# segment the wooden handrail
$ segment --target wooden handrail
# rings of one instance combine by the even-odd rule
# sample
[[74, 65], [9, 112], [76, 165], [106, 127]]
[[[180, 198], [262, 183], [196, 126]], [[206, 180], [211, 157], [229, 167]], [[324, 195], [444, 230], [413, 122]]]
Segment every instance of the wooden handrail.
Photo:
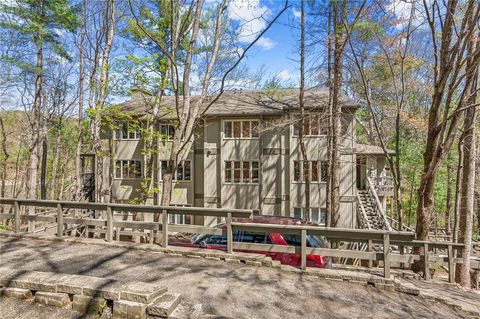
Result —
[[[429, 255], [428, 248], [436, 248], [445, 249], [449, 252], [446, 260], [449, 268], [449, 279], [453, 280], [454, 263], [462, 262], [454, 257], [454, 250], [463, 248], [463, 245], [443, 241], [439, 242], [415, 240], [415, 233], [406, 231], [335, 228], [321, 227], [305, 225], [288, 225], [233, 222], [232, 217], [249, 217], [253, 214], [251, 210], [195, 207], [178, 207], [148, 206], [121, 204], [87, 203], [63, 201], [39, 200], [0, 198], [0, 204], [13, 206], [13, 214], [0, 214], [0, 219], [14, 219], [15, 223], [14, 229], [16, 233], [20, 232], [21, 221], [38, 221], [53, 222], [57, 224], [57, 237], [64, 237], [65, 225], [71, 224], [101, 227], [107, 241], [119, 240], [119, 228], [150, 230], [151, 234], [161, 230], [163, 246], [168, 248], [168, 233], [173, 232], [190, 232], [221, 235], [226, 235], [227, 241], [227, 253], [234, 253], [234, 249], [295, 253], [299, 253], [301, 258], [301, 268], [306, 269], [307, 254], [316, 254], [333, 257], [361, 259], [370, 261], [383, 260], [384, 276], [389, 279], [391, 263], [397, 262], [410, 263], [421, 258], [426, 261], [425, 272], [428, 276], [429, 262], [445, 262], [445, 257]], [[262, 244], [249, 244], [234, 241], [234, 232], [240, 230], [269, 233], [294, 234], [300, 236], [303, 244], [299, 247]], [[374, 242], [383, 245], [383, 252], [319, 248], [306, 247], [307, 236], [324, 236], [330, 240], [363, 243], [367, 242], [370, 247]], [[222, 227], [210, 227], [195, 225], [169, 225], [168, 220], [168, 214], [186, 214], [198, 216], [226, 217], [226, 224]], [[114, 211], [124, 212], [162, 213], [161, 222], [134, 221], [114, 220]], [[69, 208], [74, 208], [92, 210], [102, 210], [106, 212], [103, 218], [82, 218], [67, 216], [64, 211]], [[20, 206], [56, 207], [56, 215], [49, 216], [37, 215], [20, 215]], [[418, 247], [423, 247], [426, 253], [422, 255], [397, 254], [390, 251], [391, 245]], [[116, 228], [116, 238], [113, 236]]]
[[379, 199], [374, 186], [370, 179], [371, 178], [367, 178], [367, 183], [369, 187], [370, 192], [373, 194], [376, 206], [377, 206], [377, 210], [381, 215], [384, 222], [388, 230], [392, 230], [392, 229], [388, 221], [384, 212], [383, 213], [383, 209]]

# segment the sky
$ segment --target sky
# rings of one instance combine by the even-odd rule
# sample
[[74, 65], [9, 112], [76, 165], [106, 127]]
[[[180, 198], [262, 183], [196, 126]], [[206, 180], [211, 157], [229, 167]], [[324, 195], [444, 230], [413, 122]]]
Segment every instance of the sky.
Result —
[[[266, 71], [265, 77], [277, 76], [281, 80], [288, 82], [296, 82], [299, 76], [298, 49], [299, 30], [290, 26], [300, 24], [300, 16], [299, 1], [289, 1], [290, 6], [277, 21], [257, 43], [248, 54], [245, 62], [252, 71], [257, 70], [263, 67]], [[230, 4], [229, 11], [230, 17], [235, 20], [242, 21], [250, 21], [240, 31], [240, 40], [247, 44], [251, 42], [255, 37], [256, 32], [264, 29], [268, 24], [265, 20], [270, 21], [284, 7], [284, 0], [235, 0]], [[258, 18], [262, 16], [266, 19]]]

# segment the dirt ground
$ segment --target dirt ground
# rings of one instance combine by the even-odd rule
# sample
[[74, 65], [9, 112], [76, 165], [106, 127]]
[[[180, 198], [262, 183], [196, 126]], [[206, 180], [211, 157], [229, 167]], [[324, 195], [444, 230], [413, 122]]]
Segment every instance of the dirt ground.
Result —
[[[105, 277], [126, 281], [156, 282], [167, 286], [169, 290], [183, 295], [183, 317], [192, 319], [199, 308], [207, 313], [234, 318], [463, 318], [462, 314], [442, 304], [405, 294], [388, 292], [369, 287], [363, 287], [355, 284], [323, 280], [269, 268], [240, 265], [202, 259], [169, 256], [164, 254], [131, 249], [27, 239], [16, 239], [0, 238], [0, 267], [28, 270], [47, 271]], [[0, 299], [0, 313], [2, 318], [77, 318], [78, 314], [71, 311], [45, 308], [25, 302]]]

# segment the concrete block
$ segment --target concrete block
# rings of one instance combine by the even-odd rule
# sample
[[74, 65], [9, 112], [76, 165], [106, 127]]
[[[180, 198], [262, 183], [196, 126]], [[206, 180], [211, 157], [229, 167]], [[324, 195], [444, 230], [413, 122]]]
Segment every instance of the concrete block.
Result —
[[92, 297], [80, 295], [74, 295], [73, 300], [72, 309], [77, 312], [91, 314], [96, 314], [100, 315], [103, 311], [107, 304], [106, 299], [97, 297]]
[[391, 292], [395, 292], [395, 285], [391, 284], [375, 283], [375, 287], [379, 289]]
[[70, 306], [70, 299], [68, 295], [69, 294], [63, 293], [41, 292], [37, 292], [35, 295], [35, 302], [46, 305], [51, 306], [53, 306], [63, 308]]
[[28, 299], [33, 298], [33, 295], [30, 290], [26, 289], [16, 288], [3, 288], [1, 289], [0, 290], [0, 296], [12, 298], [21, 299]]
[[143, 303], [149, 303], [159, 296], [167, 292], [167, 287], [149, 283], [137, 282], [133, 282], [128, 284], [127, 284], [122, 288], [121, 293], [120, 299], [125, 300]]
[[237, 264], [241, 264], [241, 261], [237, 259], [231, 258], [225, 258], [225, 262], [230, 263]]
[[108, 300], [120, 300], [120, 292], [122, 291], [124, 284], [112, 279], [100, 278], [90, 277], [89, 281], [86, 282], [83, 287], [83, 294], [88, 296], [104, 298]]
[[45, 292], [57, 292], [57, 285], [70, 277], [72, 275], [64, 274], [60, 274], [44, 272], [31, 271], [18, 276], [10, 281], [10, 286], [14, 287], [26, 289]]
[[26, 272], [3, 267], [0, 267], [0, 286], [6, 286], [6, 287], [10, 286], [10, 281], [11, 283], [12, 279], [16, 278]]
[[205, 256], [206, 261], [207, 260], [220, 261], [221, 259], [219, 257]]
[[171, 294], [165, 294], [158, 298], [155, 302], [151, 304], [147, 307], [147, 311], [148, 315], [166, 318], [172, 313], [181, 301], [181, 295], [173, 293]]
[[260, 267], [262, 266], [262, 262], [258, 261], [251, 260], [247, 260], [245, 261], [246, 265], [257, 266], [255, 267]]
[[185, 254], [184, 256], [188, 258], [198, 258], [196, 259], [202, 258], [202, 256], [194, 254]]
[[146, 312], [147, 306], [146, 304], [129, 301], [123, 300], [114, 301], [112, 319], [146, 319]]

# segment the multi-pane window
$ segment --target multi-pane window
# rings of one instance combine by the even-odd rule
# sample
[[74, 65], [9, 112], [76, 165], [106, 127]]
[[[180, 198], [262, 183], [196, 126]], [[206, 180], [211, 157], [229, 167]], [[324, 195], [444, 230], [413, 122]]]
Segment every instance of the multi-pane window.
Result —
[[[325, 225], [326, 221], [326, 210], [325, 208], [315, 207], [310, 207], [311, 216], [311, 222], [316, 223], [321, 225]], [[294, 218], [302, 219], [306, 219], [307, 217], [307, 213], [305, 207], [294, 207]]]
[[114, 131], [113, 138], [116, 140], [137, 140], [141, 138], [141, 130], [138, 124], [131, 123], [129, 122], [124, 122], [115, 130]]
[[[191, 161], [187, 160], [186, 161], [182, 161], [178, 163], [177, 168], [174, 173], [173, 180], [176, 181], [190, 181], [191, 179]], [[161, 161], [161, 173], [162, 181], [164, 175], [167, 170], [168, 165], [168, 161]]]
[[327, 173], [328, 167], [326, 161], [294, 161], [294, 182], [303, 182], [306, 180], [306, 176], [309, 176], [309, 180], [312, 182], [327, 182]]
[[259, 138], [259, 121], [253, 120], [238, 120], [236, 121], [224, 121], [224, 137], [227, 138]]
[[174, 136], [175, 132], [175, 126], [170, 124], [161, 124], [160, 127], [161, 140], [166, 141], [173, 141]]
[[141, 169], [141, 161], [137, 160], [116, 160], [115, 163], [115, 178], [122, 179], [132, 179], [141, 178], [142, 174]]
[[225, 171], [224, 169], [226, 183], [245, 184], [249, 184], [253, 183], [255, 184], [259, 183], [259, 161], [225, 161]]
[[[326, 135], [328, 132], [328, 124], [326, 115], [322, 114], [315, 113], [313, 114], [307, 114], [304, 119], [303, 124], [303, 132], [304, 136], [313, 136]], [[298, 121], [294, 126], [294, 136], [298, 136], [300, 132], [301, 122], [302, 121]]]

